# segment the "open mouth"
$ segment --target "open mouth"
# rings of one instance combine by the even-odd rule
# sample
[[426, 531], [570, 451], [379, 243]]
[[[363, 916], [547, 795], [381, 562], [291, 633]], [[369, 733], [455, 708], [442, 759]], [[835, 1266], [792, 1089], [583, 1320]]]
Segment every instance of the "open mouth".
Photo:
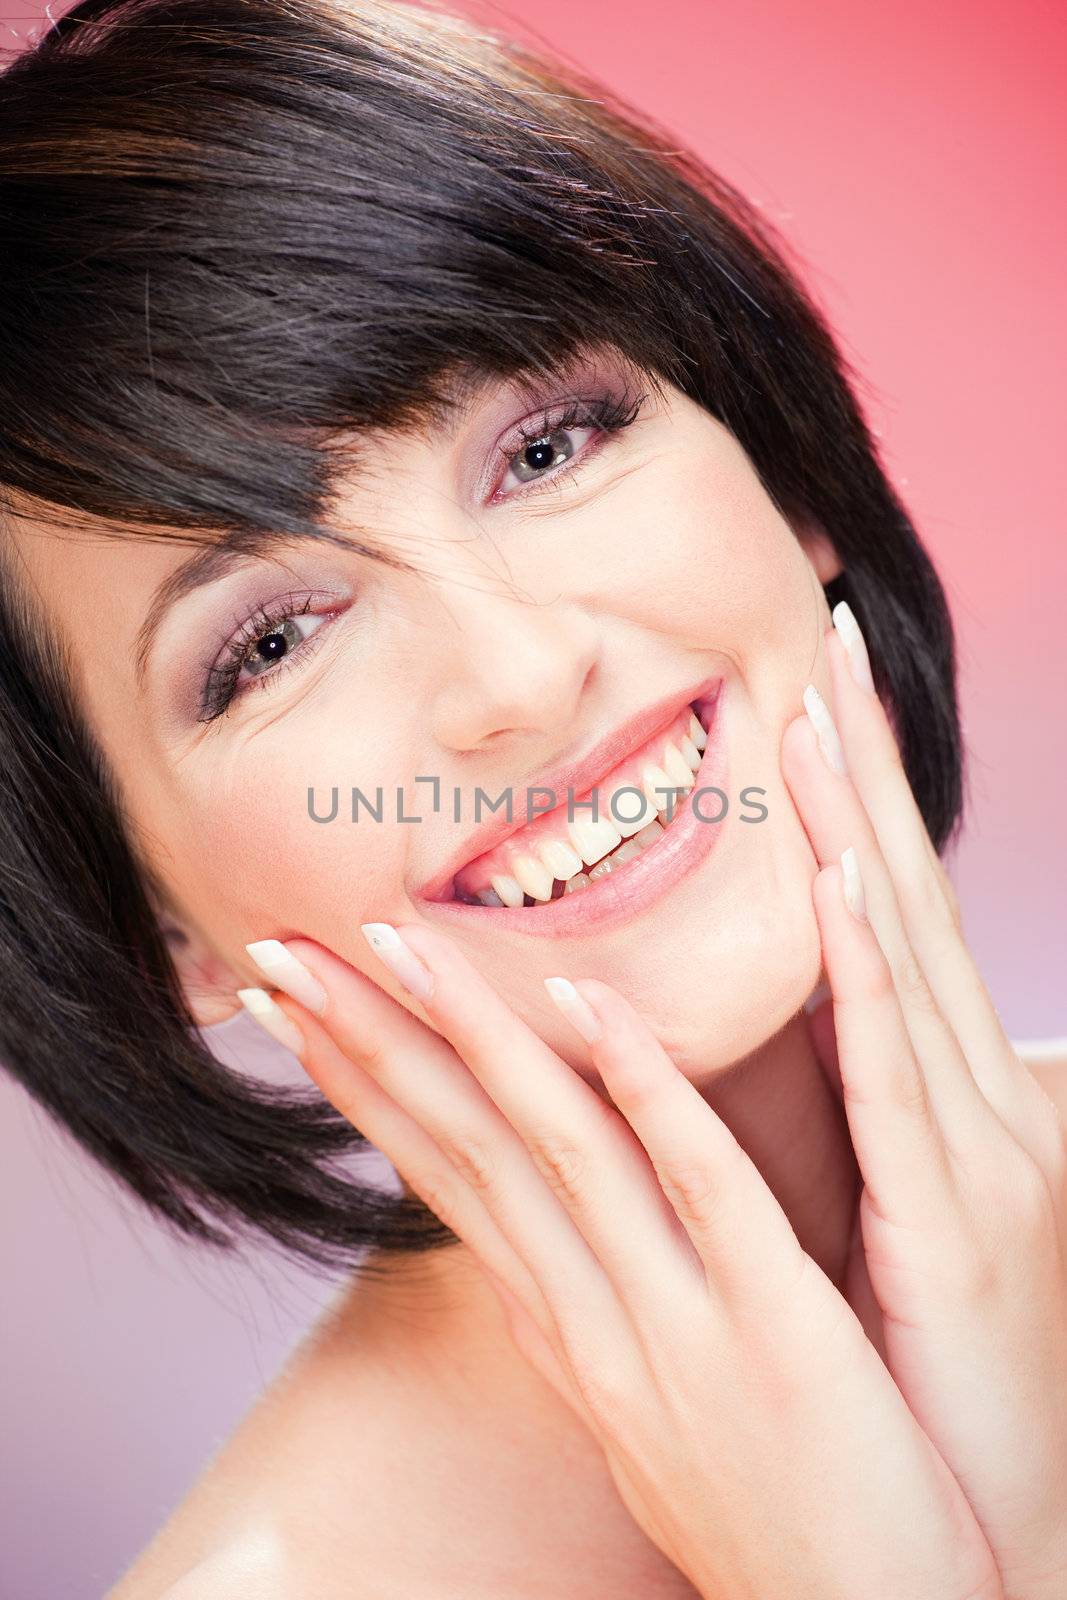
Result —
[[509, 835], [501, 844], [465, 863], [438, 898], [475, 906], [520, 909], [584, 893], [604, 878], [662, 843], [677, 823], [702, 761], [721, 683], [713, 693], [684, 707], [639, 748], [604, 775], [594, 787], [561, 804]]

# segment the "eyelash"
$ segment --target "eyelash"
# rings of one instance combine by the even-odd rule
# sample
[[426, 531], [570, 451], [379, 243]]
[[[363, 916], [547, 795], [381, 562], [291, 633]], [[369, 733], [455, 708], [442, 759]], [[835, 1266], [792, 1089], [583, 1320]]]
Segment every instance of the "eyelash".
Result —
[[265, 670], [259, 679], [253, 679], [247, 687], [237, 691], [237, 681], [255, 646], [265, 638], [282, 631], [288, 621], [309, 611], [316, 597], [315, 593], [298, 597], [291, 593], [265, 606], [258, 606], [224, 647], [223, 654], [227, 659], [220, 665], [218, 659], [207, 671], [198, 721], [205, 723], [215, 720], [225, 713], [233, 699], [257, 689], [284, 672], [288, 665], [304, 655], [326, 629], [321, 627], [269, 671]]
[[[276, 680], [293, 661], [303, 660], [320, 635], [328, 631], [325, 623], [273, 668], [238, 691], [237, 682], [254, 646], [273, 633], [280, 632], [291, 618], [307, 613], [316, 595], [305, 595], [300, 601], [292, 593], [267, 606], [258, 606], [224, 647], [225, 664], [214, 663], [207, 671], [198, 722], [207, 723], [223, 716], [234, 699], [259, 689]], [[533, 429], [525, 422], [497, 451], [498, 460], [505, 466], [532, 445], [549, 441], [554, 434], [584, 427], [594, 427], [604, 440], [618, 434], [636, 420], [648, 396], [626, 394], [603, 394], [588, 400], [576, 398], [567, 402], [561, 412], [559, 407], [545, 410]], [[538, 492], [541, 484], [555, 477], [573, 477], [601, 447], [587, 445], [574, 459], [578, 464], [565, 471], [552, 471], [549, 478], [532, 479], [524, 488], [503, 497], [506, 502]]]
[[[588, 400], [574, 398], [567, 402], [559, 415], [559, 408], [545, 410], [533, 429], [525, 422], [498, 448], [498, 461], [507, 466], [513, 458], [532, 445], [548, 441], [554, 434], [592, 425], [604, 439], [616, 435], [636, 420], [647, 397], [643, 394], [635, 397], [628, 391], [622, 394], [602, 394]], [[538, 492], [538, 485], [547, 479], [534, 480], [524, 490], [504, 496], [506, 500], [522, 498], [529, 492]], [[599, 447], [587, 448], [576, 458], [580, 466], [586, 464]], [[577, 465], [564, 474], [553, 472], [552, 478], [563, 476], [572, 477], [579, 470]]]

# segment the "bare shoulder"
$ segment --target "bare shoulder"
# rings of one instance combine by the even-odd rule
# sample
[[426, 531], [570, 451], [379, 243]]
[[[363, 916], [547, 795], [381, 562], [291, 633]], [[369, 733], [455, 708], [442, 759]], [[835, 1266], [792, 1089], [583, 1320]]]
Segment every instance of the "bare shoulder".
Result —
[[[194, 1565], [188, 1566], [188, 1554], [183, 1554], [181, 1537], [176, 1538], [169, 1525], [120, 1582], [108, 1594], [105, 1600], [226, 1600], [238, 1594], [245, 1600], [284, 1600], [284, 1596], [298, 1593], [287, 1576], [288, 1561], [278, 1531], [268, 1523], [246, 1528], [240, 1536], [231, 1537], [202, 1559], [192, 1558]], [[169, 1582], [165, 1574], [176, 1564], [186, 1568], [178, 1578]]]
[[275, 1462], [285, 1431], [271, 1415], [277, 1410], [277, 1398], [269, 1389], [256, 1403], [229, 1440], [225, 1442], [150, 1541], [107, 1594], [105, 1600], [223, 1600], [238, 1594], [245, 1600], [285, 1600], [306, 1593], [293, 1582], [285, 1519], [277, 1516], [261, 1478], [270, 1476], [270, 1463]]
[[1053, 1039], [1013, 1041], [1017, 1053], [1056, 1106], [1067, 1124], [1067, 1036]]
[[350, 1360], [340, 1364], [333, 1350], [332, 1317], [329, 1311], [314, 1327], [211, 1460], [160, 1529], [105, 1596], [105, 1600], [265, 1600], [347, 1600], [353, 1591], [353, 1572], [361, 1575], [360, 1595], [375, 1596], [376, 1564], [398, 1576], [376, 1530], [389, 1521], [381, 1461], [390, 1457], [390, 1430], [395, 1418], [381, 1402], [386, 1390], [380, 1379]]

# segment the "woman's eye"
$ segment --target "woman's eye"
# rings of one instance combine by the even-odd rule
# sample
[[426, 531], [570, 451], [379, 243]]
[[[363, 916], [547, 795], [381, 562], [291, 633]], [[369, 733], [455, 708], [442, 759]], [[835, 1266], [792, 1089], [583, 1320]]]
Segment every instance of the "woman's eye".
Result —
[[[510, 434], [498, 450], [505, 469], [494, 498], [514, 498], [533, 491], [528, 486], [559, 477], [568, 481], [611, 439], [633, 423], [641, 413], [646, 396], [633, 394], [628, 390], [620, 394], [604, 393], [588, 398], [574, 398], [535, 419], [529, 419]], [[573, 460], [577, 465], [565, 468]]]
[[264, 674], [294, 652], [305, 639], [315, 631], [315, 625], [324, 622], [324, 617], [308, 614], [289, 616], [254, 639], [243, 662], [243, 667], [253, 678]]
[[322, 633], [322, 625], [332, 621], [337, 611], [314, 613], [309, 610], [314, 597], [308, 597], [298, 604], [290, 598], [275, 607], [260, 609], [245, 623], [237, 636], [228, 642], [216, 664], [209, 668], [203, 690], [199, 720], [208, 723], [223, 714], [235, 698], [273, 682], [299, 654], [301, 660], [314, 645], [308, 642]]
[[501, 481], [499, 492], [506, 493], [511, 486], [510, 479], [514, 478], [521, 485], [555, 474], [557, 468], [580, 453], [586, 440], [582, 436], [591, 436], [599, 430], [595, 427], [560, 426], [546, 436], [525, 443], [521, 449], [511, 455], [508, 461], [508, 469]]

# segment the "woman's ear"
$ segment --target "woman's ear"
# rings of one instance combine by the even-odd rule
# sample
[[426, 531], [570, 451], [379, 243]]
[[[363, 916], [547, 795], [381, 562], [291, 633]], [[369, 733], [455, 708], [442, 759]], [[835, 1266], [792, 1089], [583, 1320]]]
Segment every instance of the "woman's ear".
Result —
[[191, 1011], [199, 1027], [207, 1027], [223, 1021], [243, 1009], [235, 993], [244, 981], [206, 943], [195, 931], [170, 912], [159, 912], [160, 926]]
[[844, 566], [828, 536], [820, 528], [808, 526], [797, 529], [796, 535], [819, 580], [820, 584], [824, 587], [843, 574]]

